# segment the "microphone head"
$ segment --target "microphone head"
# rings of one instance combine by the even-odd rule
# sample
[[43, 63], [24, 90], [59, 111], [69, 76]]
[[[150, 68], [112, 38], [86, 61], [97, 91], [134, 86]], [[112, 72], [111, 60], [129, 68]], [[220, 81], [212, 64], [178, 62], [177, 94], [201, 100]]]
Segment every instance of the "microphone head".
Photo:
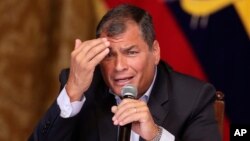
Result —
[[130, 98], [135, 99], [137, 96], [137, 88], [134, 86], [130, 84], [126, 84], [128, 85], [123, 86], [121, 92], [122, 97], [125, 98]]

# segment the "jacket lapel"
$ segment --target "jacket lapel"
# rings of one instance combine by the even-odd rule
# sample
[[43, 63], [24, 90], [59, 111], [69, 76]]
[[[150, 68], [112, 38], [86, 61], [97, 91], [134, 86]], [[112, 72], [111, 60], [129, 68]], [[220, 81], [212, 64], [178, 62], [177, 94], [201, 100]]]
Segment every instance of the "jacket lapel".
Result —
[[[151, 94], [148, 102], [148, 106], [151, 113], [156, 124], [162, 126], [167, 116], [169, 110], [168, 101], [168, 96], [170, 88], [170, 84], [168, 78], [168, 73], [169, 69], [167, 65], [166, 67], [166, 64], [162, 62], [159, 63], [157, 70], [157, 74], [156, 78], [155, 83], [151, 92]], [[139, 141], [143, 141], [145, 140], [140, 137]]]
[[168, 101], [168, 97], [170, 89], [170, 84], [168, 78], [169, 78], [168, 73], [169, 69], [168, 71], [167, 65], [161, 62], [158, 66], [157, 70], [157, 74], [156, 78], [155, 83], [151, 92], [151, 94], [148, 103], [149, 108], [152, 115], [157, 125], [162, 125], [167, 115], [169, 110]]
[[[157, 70], [157, 74], [156, 78], [155, 83], [151, 92], [151, 94], [148, 102], [148, 106], [151, 113], [156, 124], [162, 126], [167, 116], [169, 110], [168, 101], [168, 96], [170, 89], [170, 85], [168, 77], [168, 72], [170, 68], [164, 63], [162, 62], [159, 63]], [[140, 137], [139, 141], [143, 141], [145, 140]]]
[[101, 118], [97, 118], [98, 120], [98, 125], [100, 141], [116, 141], [117, 137], [117, 135], [118, 127], [114, 125], [112, 120], [113, 114], [111, 111], [111, 107], [114, 105], [116, 105], [116, 102], [114, 97], [112, 94], [108, 93], [108, 90], [102, 94], [104, 96], [98, 100], [97, 107], [97, 116]]

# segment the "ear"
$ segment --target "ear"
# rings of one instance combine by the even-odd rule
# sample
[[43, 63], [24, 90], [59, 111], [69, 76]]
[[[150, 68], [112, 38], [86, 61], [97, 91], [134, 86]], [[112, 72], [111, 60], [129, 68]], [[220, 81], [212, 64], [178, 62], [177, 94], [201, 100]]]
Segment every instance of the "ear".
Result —
[[154, 40], [152, 48], [152, 52], [155, 60], [155, 65], [159, 65], [158, 64], [160, 60], [160, 48], [159, 44], [157, 40]]

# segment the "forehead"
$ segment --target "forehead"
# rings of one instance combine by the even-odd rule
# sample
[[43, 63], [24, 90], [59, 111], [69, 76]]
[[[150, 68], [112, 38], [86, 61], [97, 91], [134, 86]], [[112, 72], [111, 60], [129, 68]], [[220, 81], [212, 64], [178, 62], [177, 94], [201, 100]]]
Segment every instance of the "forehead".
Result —
[[139, 48], [143, 48], [144, 46], [148, 46], [147, 45], [144, 41], [143, 39], [138, 32], [134, 32], [135, 29], [131, 29], [131, 30], [128, 29], [127, 31], [114, 37], [107, 37], [108, 41], [110, 41], [110, 48], [112, 51], [117, 50], [117, 49], [122, 51], [123, 50]]
[[142, 35], [141, 30], [139, 26], [135, 21], [131, 20], [124, 20], [123, 22], [119, 21], [114, 21], [116, 20], [108, 22], [107, 21], [107, 25], [104, 26], [101, 32], [100, 37], [105, 37], [116, 38], [122, 36], [123, 36], [130, 33], [130, 34], [141, 35]]
[[140, 28], [137, 23], [131, 20], [127, 21], [126, 22], [126, 23], [122, 24], [126, 26], [125, 30], [121, 33], [114, 36], [109, 36], [110, 34], [105, 33], [107, 32], [102, 32], [100, 35], [100, 37], [106, 37], [110, 43], [110, 47], [111, 51], [120, 50], [120, 51], [134, 48], [148, 48], [148, 44], [145, 41], [142, 35]]

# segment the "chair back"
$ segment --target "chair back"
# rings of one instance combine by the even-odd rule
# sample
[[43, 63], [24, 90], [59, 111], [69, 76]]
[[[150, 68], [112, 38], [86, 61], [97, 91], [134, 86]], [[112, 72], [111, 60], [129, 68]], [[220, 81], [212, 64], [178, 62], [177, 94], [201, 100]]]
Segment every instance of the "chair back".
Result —
[[224, 124], [223, 126], [224, 118], [225, 105], [224, 100], [224, 94], [220, 91], [216, 91], [216, 99], [214, 104], [215, 112], [216, 119], [218, 123], [220, 132], [221, 134], [222, 137], [223, 135], [223, 130]]

